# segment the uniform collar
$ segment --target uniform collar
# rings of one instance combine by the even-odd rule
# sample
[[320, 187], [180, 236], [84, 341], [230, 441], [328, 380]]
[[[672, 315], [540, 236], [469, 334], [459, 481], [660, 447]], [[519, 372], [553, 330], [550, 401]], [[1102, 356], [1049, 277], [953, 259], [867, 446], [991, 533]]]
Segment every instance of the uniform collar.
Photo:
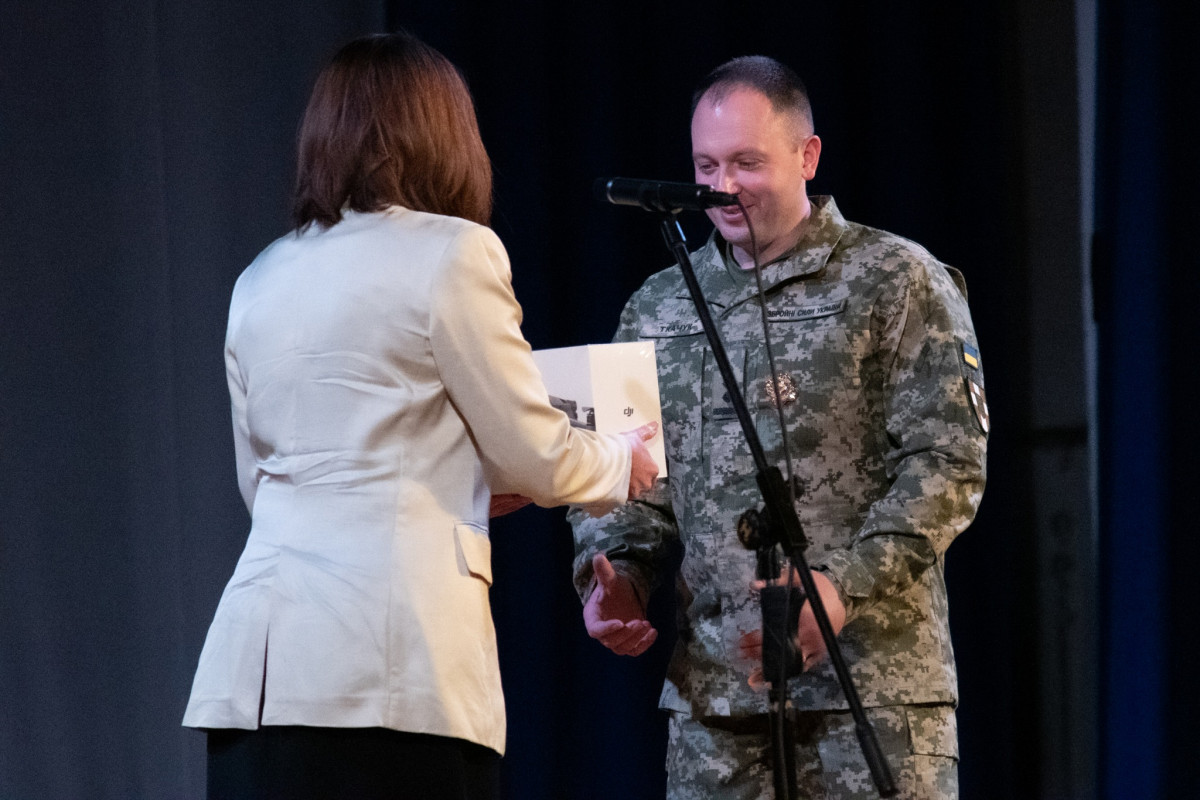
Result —
[[[823, 270], [835, 247], [847, 228], [847, 224], [831, 196], [811, 196], [812, 213], [808, 225], [801, 239], [791, 251], [761, 268], [764, 291], [769, 292], [788, 282], [815, 275]], [[751, 271], [744, 271], [745, 280], [730, 275], [723, 252], [727, 245], [718, 232], [714, 230], [705, 246], [697, 254], [698, 262], [695, 266], [701, 288], [710, 304], [725, 309], [732, 307], [757, 294], [757, 287]]]

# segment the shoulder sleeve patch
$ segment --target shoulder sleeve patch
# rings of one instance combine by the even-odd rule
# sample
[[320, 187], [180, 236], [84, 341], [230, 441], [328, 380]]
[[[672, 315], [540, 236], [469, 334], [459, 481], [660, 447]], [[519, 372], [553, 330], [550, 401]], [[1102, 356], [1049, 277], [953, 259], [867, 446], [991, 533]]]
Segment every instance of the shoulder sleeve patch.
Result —
[[961, 345], [963, 361], [969, 366], [974, 369], [980, 369], [981, 363], [980, 354], [978, 350], [966, 341], [962, 341]]
[[984, 389], [980, 384], [973, 380], [967, 379], [968, 393], [972, 407], [975, 413], [976, 419], [985, 435], [990, 433], [990, 417]]

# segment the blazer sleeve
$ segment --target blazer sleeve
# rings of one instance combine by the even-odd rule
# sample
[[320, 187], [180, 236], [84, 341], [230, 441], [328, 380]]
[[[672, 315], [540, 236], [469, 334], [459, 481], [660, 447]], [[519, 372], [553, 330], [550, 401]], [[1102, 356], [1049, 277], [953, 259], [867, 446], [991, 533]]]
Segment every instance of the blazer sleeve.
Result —
[[504, 247], [491, 229], [473, 225], [457, 235], [447, 247], [432, 288], [430, 337], [434, 360], [449, 397], [466, 422], [479, 451], [493, 492], [523, 493], [545, 508], [568, 503], [586, 507], [592, 513], [602, 513], [626, 501], [631, 467], [631, 445], [620, 435], [602, 435], [570, 426], [567, 416], [550, 405], [548, 395], [520, 329], [522, 312], [511, 286], [511, 270]]

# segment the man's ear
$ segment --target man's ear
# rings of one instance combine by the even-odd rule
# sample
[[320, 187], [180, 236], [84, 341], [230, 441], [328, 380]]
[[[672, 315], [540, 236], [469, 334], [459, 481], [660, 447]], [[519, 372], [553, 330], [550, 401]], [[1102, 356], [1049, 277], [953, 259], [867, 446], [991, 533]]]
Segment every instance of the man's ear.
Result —
[[802, 145], [802, 168], [805, 181], [812, 181], [816, 173], [821, 151], [821, 139], [815, 134], [808, 137]]

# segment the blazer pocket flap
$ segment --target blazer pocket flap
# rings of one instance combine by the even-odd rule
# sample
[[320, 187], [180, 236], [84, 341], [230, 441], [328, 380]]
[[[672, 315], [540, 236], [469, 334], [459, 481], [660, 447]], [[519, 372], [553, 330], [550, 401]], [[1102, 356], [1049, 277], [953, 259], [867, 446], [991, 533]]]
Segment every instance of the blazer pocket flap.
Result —
[[492, 582], [490, 539], [486, 528], [475, 523], [465, 522], [456, 522], [454, 530], [458, 566], [460, 574], [474, 576], [484, 581], [490, 586]]

